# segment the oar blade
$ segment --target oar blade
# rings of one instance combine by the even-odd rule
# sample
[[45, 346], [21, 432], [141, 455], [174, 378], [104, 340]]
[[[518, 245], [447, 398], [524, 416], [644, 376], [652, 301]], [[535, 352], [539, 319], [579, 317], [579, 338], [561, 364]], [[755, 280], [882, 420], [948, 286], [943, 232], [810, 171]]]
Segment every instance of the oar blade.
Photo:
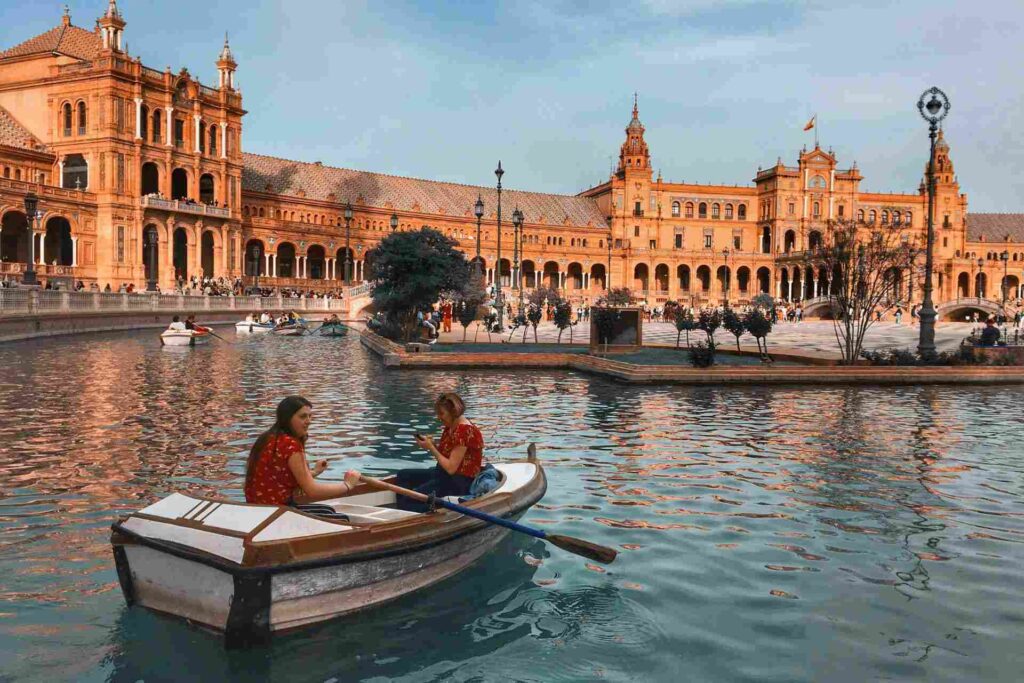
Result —
[[545, 539], [556, 546], [564, 550], [604, 564], [611, 564], [617, 558], [617, 550], [595, 544], [578, 538], [554, 534], [546, 534]]

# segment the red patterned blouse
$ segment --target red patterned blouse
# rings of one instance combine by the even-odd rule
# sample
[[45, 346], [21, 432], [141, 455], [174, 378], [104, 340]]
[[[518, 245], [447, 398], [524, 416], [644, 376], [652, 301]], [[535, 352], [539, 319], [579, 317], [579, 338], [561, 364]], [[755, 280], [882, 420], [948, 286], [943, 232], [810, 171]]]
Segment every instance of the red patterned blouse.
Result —
[[245, 495], [247, 503], [274, 505], [284, 505], [291, 501], [294, 490], [298, 487], [298, 483], [288, 466], [288, 461], [291, 456], [297, 453], [304, 458], [304, 448], [300, 442], [288, 434], [281, 433], [268, 439], [257, 458], [252, 476], [245, 488]]
[[465, 446], [467, 450], [458, 469], [454, 474], [474, 478], [481, 472], [483, 464], [483, 449], [484, 445], [482, 433], [474, 424], [458, 424], [453, 428], [445, 428], [438, 446], [439, 452], [447, 458], [451, 456], [451, 452], [458, 446]]

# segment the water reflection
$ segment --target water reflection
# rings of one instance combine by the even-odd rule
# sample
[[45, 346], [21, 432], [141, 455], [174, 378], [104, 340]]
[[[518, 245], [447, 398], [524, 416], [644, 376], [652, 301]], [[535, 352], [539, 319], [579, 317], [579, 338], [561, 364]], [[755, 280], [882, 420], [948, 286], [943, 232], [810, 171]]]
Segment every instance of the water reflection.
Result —
[[[354, 338], [254, 339], [165, 353], [149, 333], [97, 335], [0, 346], [0, 361], [7, 372], [0, 399], [0, 657], [13, 679], [214, 680], [489, 680], [500, 676], [525, 680], [819, 680], [837, 670], [852, 681], [879, 678], [946, 680], [1010, 678], [1019, 625], [1024, 504], [1018, 448], [1022, 435], [1013, 389], [856, 389], [629, 387], [566, 372], [385, 372]], [[509, 542], [457, 579], [373, 612], [283, 637], [268, 650], [242, 655], [224, 653], [216, 639], [178, 622], [123, 606], [108, 552], [111, 518], [175, 490], [238, 497], [247, 447], [273, 419], [274, 404], [285, 394], [303, 393], [315, 403], [312, 455], [346, 457], [331, 464], [335, 478], [351, 464], [378, 472], [426, 460], [410, 446], [413, 432], [437, 429], [431, 406], [437, 394], [453, 388], [463, 394], [495, 457], [517, 457], [535, 440], [549, 475], [549, 492], [526, 521], [623, 549], [619, 562], [604, 569], [526, 539]]]

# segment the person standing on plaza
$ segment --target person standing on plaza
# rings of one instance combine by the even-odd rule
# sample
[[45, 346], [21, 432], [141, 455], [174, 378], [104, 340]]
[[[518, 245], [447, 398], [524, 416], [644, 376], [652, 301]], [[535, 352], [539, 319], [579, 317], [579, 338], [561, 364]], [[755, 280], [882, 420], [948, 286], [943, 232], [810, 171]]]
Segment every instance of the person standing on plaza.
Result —
[[916, 322], [918, 317], [918, 307], [916, 304], [911, 307], [910, 315], [911, 313], [911, 323], [912, 327]]
[[446, 301], [441, 304], [443, 331], [446, 332], [451, 332], [453, 313], [453, 307], [451, 302]]
[[894, 316], [896, 324], [900, 326], [903, 314], [903, 313], [901, 308], [897, 306]]

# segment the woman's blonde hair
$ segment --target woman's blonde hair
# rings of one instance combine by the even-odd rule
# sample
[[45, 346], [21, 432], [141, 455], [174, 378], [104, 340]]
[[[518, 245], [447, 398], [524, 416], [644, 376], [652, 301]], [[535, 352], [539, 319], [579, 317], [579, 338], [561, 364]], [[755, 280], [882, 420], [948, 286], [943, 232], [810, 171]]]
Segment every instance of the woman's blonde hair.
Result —
[[463, 415], [465, 411], [465, 404], [459, 395], [454, 392], [443, 392], [434, 403], [435, 410], [443, 410], [450, 415], [453, 419], [457, 419]]

